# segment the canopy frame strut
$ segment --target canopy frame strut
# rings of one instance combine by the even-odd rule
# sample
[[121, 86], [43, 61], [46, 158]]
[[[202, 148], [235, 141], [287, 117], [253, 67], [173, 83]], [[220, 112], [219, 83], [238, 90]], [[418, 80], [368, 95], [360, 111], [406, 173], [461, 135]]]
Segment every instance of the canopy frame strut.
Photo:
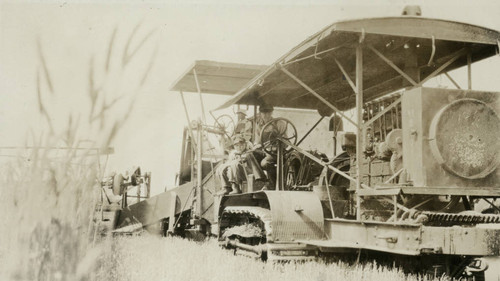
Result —
[[336, 112], [337, 112], [348, 121], [356, 127], [359, 127], [359, 125], [347, 116], [324, 98], [316, 92], [306, 84], [290, 72], [286, 69], [286, 68], [282, 67], [280, 69], [300, 85], [308, 91], [315, 96], [321, 101]]
[[458, 59], [458, 58], [467, 53], [467, 48], [463, 48], [458, 51], [454, 53], [450, 59], [435, 70], [429, 75], [419, 82], [415, 87], [419, 87], [421, 86], [430, 79], [434, 78], [437, 75], [443, 70]]
[[449, 72], [446, 72], [444, 73], [447, 78], [454, 84], [457, 89], [461, 89], [460, 85], [447, 73]]
[[371, 50], [379, 57], [396, 71], [413, 85], [417, 85], [417, 82], [416, 82], [408, 75], [402, 70], [397, 66], [389, 59], [381, 53], [375, 48], [371, 45], [368, 45], [368, 47]]
[[205, 124], [206, 124], [206, 116], [204, 107], [204, 103], [203, 101], [201, 89], [198, 78], [198, 77], [195, 66], [194, 68], [193, 66], [193, 71], [195, 82], [199, 96], [202, 113], [202, 117]]
[[334, 59], [337, 65], [343, 74], [349, 84], [353, 90], [356, 95], [358, 90], [357, 88], [353, 81], [352, 81], [350, 77], [338, 60], [335, 57]]
[[363, 147], [362, 140], [362, 135], [366, 127], [363, 123], [363, 114], [362, 110], [363, 104], [363, 51], [364, 31], [361, 35], [359, 43], [356, 48], [356, 89], [357, 87], [356, 96], [356, 102], [357, 122], [358, 122], [356, 138], [356, 195], [356, 218], [359, 222], [361, 219], [361, 199], [360, 192], [362, 187], [361, 178], [362, 180], [361, 171], [361, 160], [363, 156], [362, 147]]

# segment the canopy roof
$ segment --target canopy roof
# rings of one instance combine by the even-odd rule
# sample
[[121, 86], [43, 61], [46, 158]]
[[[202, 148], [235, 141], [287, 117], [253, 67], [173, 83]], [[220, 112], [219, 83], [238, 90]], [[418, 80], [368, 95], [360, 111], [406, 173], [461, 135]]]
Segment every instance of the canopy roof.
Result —
[[200, 87], [202, 93], [233, 95], [258, 74], [267, 68], [267, 66], [261, 65], [240, 64], [219, 62], [203, 60], [199, 60], [194, 62], [180, 78], [176, 81], [174, 83], [170, 90], [173, 91], [198, 92], [195, 77], [195, 71], [197, 76]]
[[[408, 86], [406, 79], [381, 57], [384, 57], [405, 73], [410, 65], [413, 70], [412, 75], [408, 74], [417, 84], [432, 74], [437, 75], [467, 65], [467, 54], [470, 54], [471, 63], [497, 54], [500, 37], [500, 32], [473, 25], [451, 21], [411, 16], [396, 17], [374, 18], [344, 21], [332, 24], [310, 37], [287, 53], [247, 84], [234, 96], [216, 109], [220, 109], [235, 104], [253, 104], [266, 103], [281, 107], [314, 109], [322, 105], [318, 99], [280, 69], [284, 68], [340, 110], [346, 110], [355, 107], [355, 95], [348, 80], [355, 81], [356, 69], [356, 48], [362, 41], [363, 57], [363, 82], [364, 102], [369, 101], [388, 93]], [[347, 79], [341, 67], [350, 78]]]

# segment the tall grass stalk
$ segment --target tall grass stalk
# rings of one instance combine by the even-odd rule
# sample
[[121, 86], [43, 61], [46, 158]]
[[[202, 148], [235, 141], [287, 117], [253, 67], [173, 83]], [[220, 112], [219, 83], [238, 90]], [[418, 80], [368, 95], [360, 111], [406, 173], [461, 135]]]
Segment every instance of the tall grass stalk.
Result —
[[[93, 245], [88, 226], [92, 224], [96, 201], [100, 198], [100, 180], [103, 171], [100, 165], [98, 151], [113, 144], [118, 132], [130, 115], [139, 92], [150, 72], [156, 51], [150, 53], [147, 60], [132, 62], [150, 41], [154, 32], [148, 32], [141, 38], [140, 24], [136, 26], [133, 33], [126, 35], [124, 54], [117, 52], [118, 29], [113, 30], [108, 45], [104, 47], [102, 68], [96, 67], [94, 56], [91, 57], [88, 72], [82, 71], [81, 75], [88, 76], [87, 94], [88, 108], [79, 113], [69, 112], [63, 116], [56, 116], [62, 109], [53, 107], [51, 100], [66, 94], [57, 92], [57, 78], [50, 73], [50, 59], [46, 56], [40, 38], [35, 45], [39, 56], [35, 96], [38, 102], [40, 119], [45, 121], [42, 130], [33, 130], [17, 157], [0, 168], [0, 210], [3, 217], [0, 223], [0, 280], [88, 280], [95, 279], [94, 273], [103, 254], [109, 251], [108, 244], [104, 243]], [[120, 93], [120, 83], [130, 83], [125, 74], [131, 72], [139, 74], [136, 89], [126, 94]], [[85, 85], [73, 85], [74, 88], [85, 88]], [[123, 62], [112, 57], [124, 58]], [[118, 105], [126, 111], [117, 110]], [[62, 123], [67, 125], [57, 126]]]

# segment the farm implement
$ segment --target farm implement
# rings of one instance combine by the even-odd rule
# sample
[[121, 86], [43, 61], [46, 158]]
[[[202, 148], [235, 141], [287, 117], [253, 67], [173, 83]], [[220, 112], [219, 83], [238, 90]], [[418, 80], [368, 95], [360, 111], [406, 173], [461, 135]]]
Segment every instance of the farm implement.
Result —
[[[500, 136], [500, 93], [472, 89], [472, 64], [499, 55], [500, 35], [498, 31], [465, 23], [421, 17], [418, 7], [408, 7], [402, 16], [342, 21], [326, 27], [304, 41], [269, 66], [247, 65], [198, 61], [173, 84], [171, 91], [202, 93], [231, 95], [215, 111], [234, 106], [246, 106], [254, 111], [249, 140], [256, 145], [250, 153], [264, 153], [273, 159], [274, 171], [264, 181], [249, 172], [241, 184], [242, 194], [221, 194], [223, 188], [216, 171], [225, 161], [234, 131], [221, 119], [210, 125], [203, 121], [190, 121], [184, 132], [181, 163], [177, 187], [142, 201], [117, 208], [109, 228], [118, 233], [131, 226], [165, 235], [176, 234], [188, 237], [216, 236], [222, 246], [243, 254], [266, 260], [309, 260], [327, 254], [370, 252], [394, 260], [409, 260], [418, 271], [441, 273], [458, 278], [498, 278], [494, 270], [500, 263], [500, 210], [495, 200], [500, 197], [499, 170]], [[257, 130], [258, 107], [269, 105], [285, 110], [288, 117], [274, 118]], [[438, 76], [447, 77], [457, 89], [431, 88], [425, 83]], [[451, 76], [456, 69], [466, 70], [467, 78], [463, 88]], [[303, 125], [306, 115], [319, 117], [319, 121]], [[300, 146], [305, 139], [318, 146], [312, 149]], [[325, 132], [318, 132], [323, 123]]]

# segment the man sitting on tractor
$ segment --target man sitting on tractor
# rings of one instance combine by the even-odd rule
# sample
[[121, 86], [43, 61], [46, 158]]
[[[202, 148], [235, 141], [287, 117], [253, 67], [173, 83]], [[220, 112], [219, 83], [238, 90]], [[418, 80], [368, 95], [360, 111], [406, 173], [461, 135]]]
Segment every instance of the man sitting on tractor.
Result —
[[[260, 113], [256, 123], [256, 133], [255, 144], [256, 148], [260, 148], [261, 144], [261, 140], [270, 140], [274, 138], [278, 135], [282, 133], [286, 133], [286, 125], [281, 122], [277, 122], [272, 126], [267, 126], [267, 128], [263, 133], [262, 131], [265, 125], [273, 120], [274, 120], [273, 113], [274, 109], [272, 105], [264, 104], [259, 107]], [[276, 155], [272, 155], [263, 150], [255, 150], [254, 154], [256, 159], [260, 162], [261, 166], [266, 172], [270, 183], [263, 187], [264, 191], [269, 185], [274, 186], [276, 178]]]
[[218, 168], [217, 172], [223, 185], [223, 189], [219, 195], [233, 194], [237, 194], [241, 193], [241, 185], [243, 181], [247, 180], [247, 173], [252, 173], [257, 180], [261, 179], [265, 176], [259, 166], [253, 155], [249, 149], [252, 144], [247, 144], [247, 142], [243, 136], [237, 135], [234, 139], [234, 149], [229, 154], [228, 161]]
[[[280, 135], [286, 134], [287, 126], [283, 120], [277, 120], [272, 125], [264, 126], [274, 120], [273, 115], [274, 107], [271, 105], [264, 104], [259, 107], [259, 115], [256, 119], [256, 138], [252, 149], [252, 144], [247, 141], [244, 135], [240, 134], [236, 135], [233, 142], [234, 150], [231, 151], [227, 162], [220, 167], [217, 172], [223, 185], [223, 189], [220, 195], [241, 193], [241, 183], [247, 179], [247, 174], [253, 174], [255, 181], [266, 181], [263, 191], [275, 185], [276, 179], [276, 155], [272, 154], [272, 142]], [[264, 174], [263, 169], [268, 175]]]

